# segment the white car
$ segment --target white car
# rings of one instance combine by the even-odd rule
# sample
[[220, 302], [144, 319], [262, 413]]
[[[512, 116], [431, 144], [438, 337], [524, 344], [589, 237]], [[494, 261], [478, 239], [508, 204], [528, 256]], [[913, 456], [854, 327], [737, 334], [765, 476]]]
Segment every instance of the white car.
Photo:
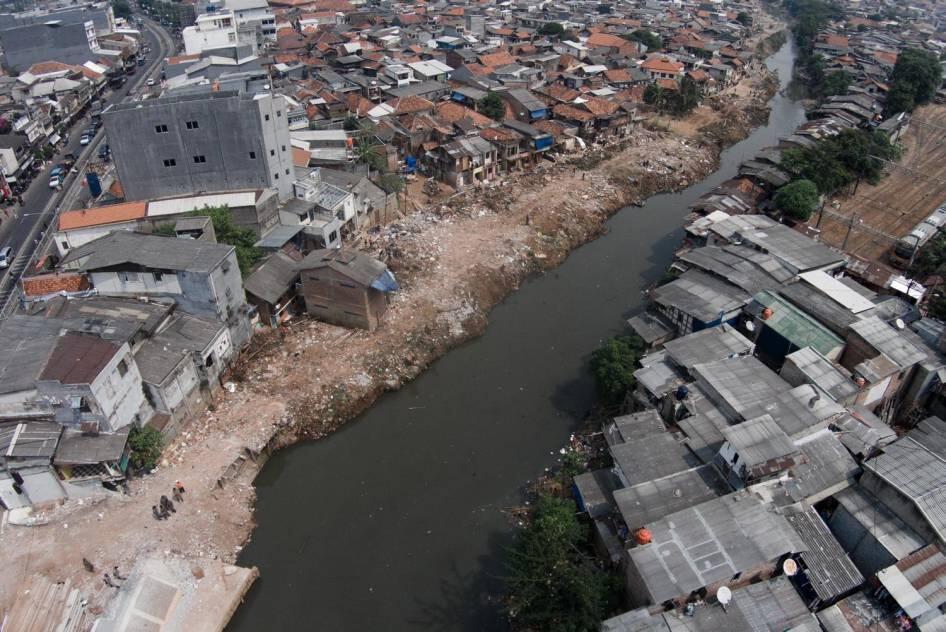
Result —
[[83, 135], [80, 139], [80, 145], [83, 146], [88, 145], [91, 141], [92, 137], [91, 136]]
[[150, 87], [154, 86], [155, 84], [156, 83], [154, 78], [149, 78], [147, 81], [147, 86]]
[[49, 183], [49, 188], [53, 189], [57, 188], [62, 184], [62, 180], [61, 176], [57, 175], [50, 178]]

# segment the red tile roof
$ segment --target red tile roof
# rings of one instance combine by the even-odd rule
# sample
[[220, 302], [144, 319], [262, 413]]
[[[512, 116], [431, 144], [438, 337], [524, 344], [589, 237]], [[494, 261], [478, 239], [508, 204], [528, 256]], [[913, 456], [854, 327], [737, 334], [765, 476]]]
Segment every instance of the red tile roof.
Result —
[[44, 296], [61, 292], [79, 292], [90, 288], [87, 277], [83, 274], [77, 273], [52, 273], [22, 278], [23, 293], [29, 296]]
[[131, 221], [146, 217], [147, 202], [137, 201], [85, 209], [70, 210], [61, 214], [59, 220], [59, 230], [69, 230]]

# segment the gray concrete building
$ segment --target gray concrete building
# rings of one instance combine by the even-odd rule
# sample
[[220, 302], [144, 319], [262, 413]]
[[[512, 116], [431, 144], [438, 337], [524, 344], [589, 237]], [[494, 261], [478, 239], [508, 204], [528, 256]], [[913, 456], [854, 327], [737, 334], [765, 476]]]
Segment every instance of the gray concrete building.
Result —
[[114, 15], [111, 7], [107, 5], [101, 8], [85, 7], [51, 11], [34, 11], [12, 14], [0, 13], [0, 50], [3, 67], [22, 72], [35, 63], [52, 60], [72, 64], [80, 64], [96, 58], [100, 52], [98, 35], [111, 33], [115, 27]]
[[263, 93], [253, 95], [227, 91], [154, 99], [135, 103], [113, 104], [102, 113], [114, 163], [127, 200], [144, 200], [169, 196], [228, 191], [242, 189], [276, 188], [280, 200], [285, 201], [292, 196], [293, 165], [287, 118], [288, 105], [282, 97]]

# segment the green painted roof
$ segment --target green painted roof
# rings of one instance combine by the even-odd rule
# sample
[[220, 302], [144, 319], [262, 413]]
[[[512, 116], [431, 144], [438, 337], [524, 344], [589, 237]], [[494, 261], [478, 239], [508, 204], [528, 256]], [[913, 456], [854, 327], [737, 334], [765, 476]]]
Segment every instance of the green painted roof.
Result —
[[796, 307], [777, 294], [767, 291], [761, 291], [753, 297], [754, 314], [759, 315], [766, 306], [774, 313], [763, 323], [797, 347], [802, 348], [809, 346], [824, 355], [828, 355], [836, 348], [844, 345], [844, 341], [805, 312]]

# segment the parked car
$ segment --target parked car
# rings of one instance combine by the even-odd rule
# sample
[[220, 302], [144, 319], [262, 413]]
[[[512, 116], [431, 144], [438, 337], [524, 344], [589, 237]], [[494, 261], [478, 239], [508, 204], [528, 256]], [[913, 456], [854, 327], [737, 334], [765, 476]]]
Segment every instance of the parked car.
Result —
[[80, 146], [84, 146], [88, 145], [91, 141], [91, 137], [86, 135], [83, 135], [80, 139]]
[[104, 160], [108, 160], [110, 156], [110, 149], [108, 144], [102, 144], [98, 151], [98, 155], [99, 159]]
[[150, 87], [154, 86], [155, 84], [156, 83], [154, 78], [149, 78], [147, 81], [147, 86]]
[[12, 247], [7, 246], [0, 249], [0, 268], [6, 268], [10, 266], [14, 258], [14, 253]]
[[51, 178], [60, 176], [64, 174], [66, 170], [63, 165], [57, 165], [50, 170], [48, 175]]
[[55, 189], [62, 185], [63, 181], [63, 176], [61, 175], [50, 177], [49, 182], [49, 188]]
[[70, 152], [63, 155], [62, 162], [63, 166], [68, 168], [74, 165], [78, 157], [73, 153]]

